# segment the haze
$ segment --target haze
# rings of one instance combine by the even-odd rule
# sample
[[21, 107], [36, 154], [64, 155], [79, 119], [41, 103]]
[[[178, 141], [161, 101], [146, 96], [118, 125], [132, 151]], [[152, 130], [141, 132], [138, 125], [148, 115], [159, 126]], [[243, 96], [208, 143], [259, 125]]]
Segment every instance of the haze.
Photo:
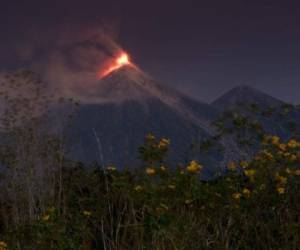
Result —
[[30, 0], [25, 2], [10, 1], [1, 7], [0, 24], [1, 33], [0, 62], [0, 69], [3, 70], [29, 66], [36, 57], [49, 53], [49, 44], [39, 40], [38, 50], [34, 58], [27, 59], [32, 50], [30, 46], [24, 49], [25, 41], [43, 37], [47, 41], [50, 32], [59, 31], [63, 33], [72, 30], [86, 30], [90, 27], [104, 27], [122, 48], [128, 51], [134, 62], [161, 82], [177, 88], [203, 101], [210, 102], [234, 86], [246, 84], [260, 89], [274, 96], [289, 102], [299, 103], [300, 91], [300, 65], [299, 60], [300, 56], [299, 3], [288, 1], [211, 1], [205, 3], [201, 1], [149, 1], [98, 1], [92, 0], [87, 3], [79, 0], [43, 1]]

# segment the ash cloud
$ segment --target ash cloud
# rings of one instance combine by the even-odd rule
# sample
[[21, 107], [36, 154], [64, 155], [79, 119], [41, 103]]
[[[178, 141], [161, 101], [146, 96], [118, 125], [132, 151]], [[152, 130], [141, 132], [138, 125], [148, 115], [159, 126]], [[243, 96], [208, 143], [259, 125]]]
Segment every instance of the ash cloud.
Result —
[[58, 29], [43, 31], [32, 30], [28, 33], [27, 38], [17, 49], [20, 57], [23, 61], [31, 65], [31, 69], [40, 74], [42, 78], [48, 85], [49, 91], [53, 92], [58, 96], [73, 98], [82, 102], [89, 102], [89, 96], [94, 95], [99, 84], [98, 73], [102, 70], [110, 63], [114, 56], [123, 50], [115, 41], [117, 40], [117, 33], [113, 27], [103, 25], [99, 28], [94, 26], [70, 27], [64, 26]]

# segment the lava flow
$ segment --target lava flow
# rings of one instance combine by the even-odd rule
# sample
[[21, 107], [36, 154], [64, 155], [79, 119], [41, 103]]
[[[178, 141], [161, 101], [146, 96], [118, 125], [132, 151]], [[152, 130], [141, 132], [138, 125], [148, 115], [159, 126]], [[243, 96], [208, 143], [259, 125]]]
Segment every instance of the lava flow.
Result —
[[128, 54], [124, 52], [123, 52], [109, 64], [107, 68], [100, 72], [99, 76], [102, 78], [106, 76], [111, 73], [111, 72], [116, 70], [126, 65], [131, 65]]

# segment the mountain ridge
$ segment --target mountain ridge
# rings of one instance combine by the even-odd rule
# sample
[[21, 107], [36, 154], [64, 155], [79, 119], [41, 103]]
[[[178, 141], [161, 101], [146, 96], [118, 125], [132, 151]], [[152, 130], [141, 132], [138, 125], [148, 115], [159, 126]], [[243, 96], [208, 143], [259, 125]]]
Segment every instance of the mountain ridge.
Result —
[[226, 92], [211, 103], [211, 105], [219, 109], [224, 110], [232, 109], [241, 104], [258, 104], [265, 108], [266, 107], [275, 106], [280, 106], [284, 104], [285, 102], [270, 95], [266, 94], [266, 93], [248, 85], [240, 85], [233, 88]]

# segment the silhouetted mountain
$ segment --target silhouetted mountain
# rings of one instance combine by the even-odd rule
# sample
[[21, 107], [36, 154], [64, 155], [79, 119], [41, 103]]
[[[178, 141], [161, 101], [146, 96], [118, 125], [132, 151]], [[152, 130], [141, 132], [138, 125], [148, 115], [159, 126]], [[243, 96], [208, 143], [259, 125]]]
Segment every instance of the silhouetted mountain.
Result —
[[212, 105], [222, 111], [237, 113], [248, 117], [259, 124], [261, 124], [266, 133], [271, 134], [275, 134], [285, 139], [289, 138], [292, 136], [296, 136], [300, 134], [299, 127], [300, 129], [300, 110], [296, 106], [290, 105], [282, 101], [249, 86], [238, 86], [229, 91], [213, 102]]
[[234, 109], [240, 106], [242, 106], [254, 104], [258, 104], [261, 108], [278, 107], [284, 104], [282, 101], [275, 98], [256, 89], [252, 87], [245, 85], [241, 86], [239, 86], [234, 88], [227, 92], [212, 103], [213, 106], [219, 108], [217, 109], [226, 110]]

